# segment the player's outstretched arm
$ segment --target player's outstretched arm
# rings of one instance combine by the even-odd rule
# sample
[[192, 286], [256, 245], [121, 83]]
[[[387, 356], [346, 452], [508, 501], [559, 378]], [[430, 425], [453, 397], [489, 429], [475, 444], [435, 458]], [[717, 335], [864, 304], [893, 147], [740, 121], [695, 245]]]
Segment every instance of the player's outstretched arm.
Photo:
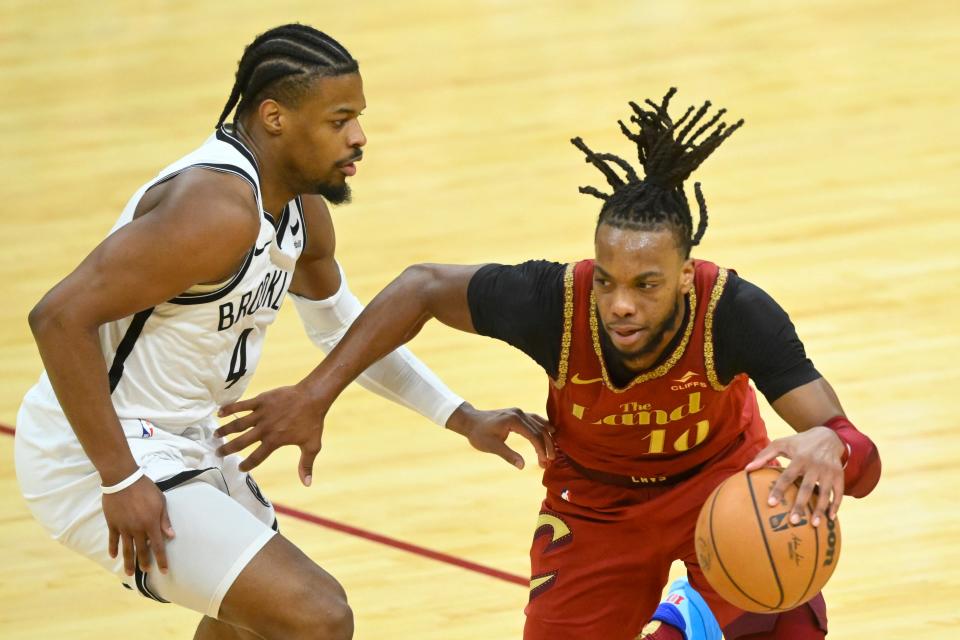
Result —
[[[302, 209], [307, 230], [305, 245], [297, 263], [289, 293], [309, 338], [325, 355], [333, 349], [365, 307], [349, 288], [347, 275], [335, 259], [335, 233], [328, 207], [320, 196], [302, 196]], [[463, 398], [454, 393], [422, 362], [407, 347], [399, 347], [371, 365], [356, 380], [360, 386], [387, 399], [417, 412], [440, 426], [447, 425], [452, 415], [464, 402]]]
[[[221, 416], [246, 411], [250, 413], [222, 427], [217, 434], [245, 432], [222, 447], [222, 454], [232, 453], [258, 442], [260, 446], [240, 465], [245, 470], [255, 467], [278, 447], [294, 443], [301, 448], [300, 476], [305, 485], [311, 482], [313, 461], [320, 449], [324, 418], [331, 405], [347, 385], [371, 365], [414, 337], [429, 319], [435, 318], [453, 328], [475, 333], [466, 296], [469, 282], [480, 266], [422, 264], [410, 267], [375, 297], [354, 322], [339, 343], [316, 369], [297, 385], [279, 389], [224, 407]], [[542, 466], [553, 456], [548, 424], [541, 418], [513, 409], [489, 412], [478, 411], [464, 402], [448, 419], [446, 426], [463, 435], [478, 449], [499, 455], [512, 464], [522, 468], [524, 460], [503, 442], [510, 432], [518, 433], [532, 442]]]
[[801, 482], [790, 520], [798, 522], [803, 515], [803, 507], [817, 491], [811, 523], [817, 527], [825, 514], [832, 519], [836, 516], [844, 493], [860, 498], [868, 494], [880, 479], [880, 460], [875, 445], [849, 422], [833, 389], [825, 379], [819, 378], [787, 392], [771, 405], [785, 421], [799, 433], [773, 441], [745, 468], [749, 471], [760, 468], [781, 455], [792, 460], [772, 489], [769, 498], [771, 505], [779, 501], [788, 485], [800, 478]]
[[69, 275], [42, 298], [30, 313], [29, 322], [47, 373], [64, 412], [85, 451], [99, 473], [104, 487], [103, 509], [110, 532], [110, 554], [115, 557], [122, 547], [127, 574], [134, 575], [134, 551], [142, 571], [148, 571], [152, 550], [161, 569], [165, 571], [164, 535], [173, 535], [159, 488], [141, 474], [128, 446], [110, 398], [110, 384], [97, 330], [102, 324], [123, 318], [172, 298], [197, 283], [221, 280], [232, 274], [254, 242], [260, 224], [252, 189], [234, 176], [195, 169], [147, 193], [141, 201], [142, 215], [108, 237]]

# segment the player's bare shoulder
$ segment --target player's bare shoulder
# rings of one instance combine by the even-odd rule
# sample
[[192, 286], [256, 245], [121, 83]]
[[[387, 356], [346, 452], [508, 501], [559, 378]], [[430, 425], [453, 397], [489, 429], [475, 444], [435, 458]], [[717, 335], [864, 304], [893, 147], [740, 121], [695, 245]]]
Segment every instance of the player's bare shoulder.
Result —
[[193, 167], [153, 187], [145, 194], [137, 208], [134, 219], [146, 213], [160, 213], [181, 218], [181, 222], [191, 227], [226, 226], [227, 233], [246, 231], [251, 243], [258, 232], [260, 215], [256, 194], [248, 182], [234, 174], [198, 167]]
[[143, 196], [134, 215], [134, 222], [149, 228], [154, 237], [160, 237], [192, 260], [209, 262], [209, 273], [222, 272], [212, 277], [228, 276], [237, 263], [256, 241], [260, 228], [260, 213], [255, 193], [248, 182], [233, 174], [198, 167], [189, 169], [153, 187]]

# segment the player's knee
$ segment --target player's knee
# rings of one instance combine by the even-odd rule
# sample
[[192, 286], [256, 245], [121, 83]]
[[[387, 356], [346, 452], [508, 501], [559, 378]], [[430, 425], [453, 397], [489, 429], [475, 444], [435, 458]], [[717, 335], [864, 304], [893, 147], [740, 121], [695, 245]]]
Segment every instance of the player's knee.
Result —
[[297, 618], [294, 622], [296, 629], [291, 637], [306, 640], [350, 640], [353, 636], [354, 626], [353, 613], [341, 588], [340, 593], [328, 592], [307, 597], [297, 604]]
[[271, 622], [267, 628], [279, 638], [293, 638], [297, 640], [348, 640], [353, 637], [354, 622], [352, 610], [348, 604], [346, 594], [341, 585], [329, 576], [324, 574], [313, 580], [304, 580], [285, 600], [293, 604], [273, 612], [282, 618]]
[[324, 620], [324, 634], [321, 636], [326, 640], [348, 640], [353, 637], [354, 627], [353, 611], [345, 599], [342, 599], [332, 603], [328, 603], [325, 607], [326, 616]]

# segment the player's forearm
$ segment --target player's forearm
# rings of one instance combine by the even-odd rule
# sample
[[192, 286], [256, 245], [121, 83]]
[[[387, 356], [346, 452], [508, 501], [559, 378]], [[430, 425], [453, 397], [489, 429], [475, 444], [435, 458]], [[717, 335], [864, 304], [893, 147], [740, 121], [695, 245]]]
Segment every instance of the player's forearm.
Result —
[[53, 310], [41, 303], [30, 313], [29, 322], [49, 379], [64, 412], [86, 453], [100, 474], [103, 485], [112, 485], [124, 479], [136, 470], [137, 465], [131, 454], [109, 395], [109, 382], [96, 328], [77, 326], [65, 313]]
[[[405, 347], [401, 346], [390, 351], [377, 359], [357, 376], [356, 381], [364, 388], [419, 413], [439, 425], [444, 425], [463, 400], [449, 389], [430, 369]], [[340, 274], [340, 282], [336, 292], [324, 299], [311, 299], [303, 295], [308, 287], [301, 287], [300, 293], [291, 295], [308, 336], [326, 355], [331, 353], [363, 311], [364, 307], [348, 287], [346, 276], [337, 264]], [[431, 266], [414, 267], [411, 271], [429, 271]], [[416, 291], [422, 296], [430, 294], [419, 286]], [[444, 280], [428, 274], [427, 281]], [[308, 285], [310, 279], [304, 278], [301, 284]], [[409, 281], [412, 275], [409, 271], [404, 278]]]
[[327, 403], [331, 402], [354, 380], [370, 366], [414, 337], [426, 321], [433, 317], [431, 296], [422, 272], [415, 269], [408, 269], [376, 296], [351, 325], [346, 333], [324, 360], [301, 384], [312, 394]]

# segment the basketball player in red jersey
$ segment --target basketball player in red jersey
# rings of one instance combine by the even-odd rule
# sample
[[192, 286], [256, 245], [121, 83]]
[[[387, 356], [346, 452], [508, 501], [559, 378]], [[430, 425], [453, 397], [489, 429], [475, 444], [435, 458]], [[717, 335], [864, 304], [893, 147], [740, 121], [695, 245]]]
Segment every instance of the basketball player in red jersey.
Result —
[[[551, 376], [547, 412], [555, 431], [540, 452], [547, 492], [532, 545], [531, 591], [524, 637], [530, 640], [590, 639], [633, 640], [652, 616], [674, 559], [685, 563], [691, 585], [701, 593], [728, 638], [816, 640], [827, 633], [823, 597], [779, 615], [747, 614], [722, 600], [707, 583], [696, 561], [693, 536], [697, 515], [707, 496], [722, 480], [745, 467], [753, 470], [783, 455], [791, 461], [768, 498], [776, 502], [789, 482], [801, 482], [790, 519], [808, 515], [816, 527], [836, 515], [843, 493], [862, 498], [879, 481], [880, 463], [875, 445], [848, 421], [834, 392], [807, 357], [787, 315], [767, 294], [732, 271], [689, 256], [706, 231], [707, 211], [699, 183], [694, 187], [700, 215], [695, 228], [683, 185], [694, 169], [742, 124], [722, 123], [723, 109], [708, 119], [709, 102], [674, 121], [667, 112], [672, 89], [660, 103], [632, 104], [635, 131], [620, 123], [623, 133], [637, 145], [645, 177], [617, 155], [595, 153], [579, 138], [572, 140], [613, 188], [609, 195], [589, 186], [580, 189], [603, 200], [595, 235], [595, 258], [568, 265], [536, 260], [514, 266], [419, 265], [409, 268], [374, 299], [330, 356], [301, 383], [225, 407], [224, 413], [251, 411], [220, 430], [224, 433], [246, 431], [224, 448], [233, 452], [259, 440], [267, 451], [285, 444], [299, 444], [307, 455], [319, 447], [323, 417], [342, 389], [372, 362], [412, 337], [431, 316], [455, 328], [505, 340], [534, 358]], [[769, 442], [750, 379], [797, 434]], [[670, 624], [653, 623], [642, 636], [658, 640], [684, 638], [685, 632]], [[809, 499], [815, 504], [811, 514], [803, 514]]]

